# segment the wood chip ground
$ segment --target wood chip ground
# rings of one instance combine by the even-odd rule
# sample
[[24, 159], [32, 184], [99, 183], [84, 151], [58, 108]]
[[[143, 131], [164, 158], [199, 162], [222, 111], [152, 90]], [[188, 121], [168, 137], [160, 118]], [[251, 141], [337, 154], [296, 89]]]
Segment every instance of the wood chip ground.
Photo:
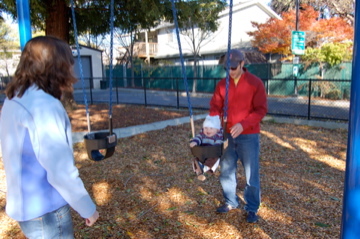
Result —
[[[268, 122], [263, 122], [261, 133], [261, 169], [262, 203], [258, 214], [261, 220], [255, 224], [246, 223], [244, 210], [237, 209], [225, 214], [217, 214], [214, 209], [222, 203], [221, 187], [218, 178], [220, 173], [208, 176], [205, 182], [198, 181], [192, 171], [190, 161], [192, 157], [188, 147], [188, 141], [191, 135], [190, 124], [186, 124], [168, 127], [162, 130], [152, 131], [127, 138], [119, 139], [115, 154], [111, 158], [98, 162], [89, 161], [83, 143], [76, 144], [74, 148], [76, 164], [86, 187], [97, 204], [101, 219], [92, 227], [85, 226], [84, 219], [80, 218], [77, 213], [73, 212], [75, 235], [78, 239], [95, 238], [169, 239], [173, 238], [200, 239], [248, 239], [339, 238], [340, 234], [344, 175], [347, 143], [347, 131], [340, 129], [328, 129]], [[147, 108], [136, 106], [115, 105], [113, 109], [113, 120], [114, 128], [131, 126], [186, 116], [188, 111]], [[0, 162], [0, 238], [24, 238], [17, 223], [5, 214], [5, 200], [6, 185], [2, 162]], [[108, 128], [107, 105], [99, 105], [90, 107], [92, 130]], [[70, 114], [74, 131], [86, 131], [87, 127], [84, 107], [80, 106]], [[242, 200], [245, 183], [244, 173], [239, 163], [238, 178], [238, 195]], [[201, 127], [202, 121], [196, 121], [196, 130]]]

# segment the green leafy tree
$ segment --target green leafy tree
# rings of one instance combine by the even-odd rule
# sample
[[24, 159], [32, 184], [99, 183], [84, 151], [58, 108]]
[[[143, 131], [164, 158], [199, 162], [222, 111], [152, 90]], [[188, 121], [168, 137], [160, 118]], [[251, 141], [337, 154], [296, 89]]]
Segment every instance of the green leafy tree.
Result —
[[[341, 93], [337, 86], [334, 82], [326, 81], [322, 81], [326, 70], [331, 67], [335, 67], [341, 63], [345, 61], [351, 61], [352, 57], [352, 51], [353, 43], [350, 41], [346, 42], [332, 42], [323, 44], [320, 48], [310, 48], [310, 47], [305, 50], [305, 55], [302, 56], [301, 59], [304, 63], [305, 70], [309, 66], [315, 64], [319, 64], [319, 75], [317, 76], [318, 80], [313, 82], [312, 83], [312, 91], [318, 92], [320, 97], [323, 97], [333, 99], [340, 99]], [[308, 87], [308, 82], [298, 87]]]
[[[34, 29], [44, 30], [46, 35], [52, 35], [71, 43], [73, 38], [73, 22], [69, 0], [32, 0], [30, 6], [30, 14], [32, 26]], [[135, 22], [143, 26], [153, 25], [164, 16], [164, 10], [169, 3], [168, 1], [154, 0], [135, 0], [131, 1], [121, 0], [115, 2], [114, 10], [115, 26], [121, 28], [126, 29]], [[110, 0], [79, 0], [75, 1], [76, 22], [79, 35], [88, 34], [95, 36], [101, 36], [110, 32]], [[0, 3], [0, 12], [9, 13], [15, 19], [17, 19], [16, 0], [2, 0]]]
[[193, 56], [194, 62], [194, 77], [193, 92], [196, 92], [196, 84], [198, 59], [200, 56], [200, 52], [202, 47], [210, 42], [212, 38], [212, 34], [217, 30], [219, 25], [218, 20], [219, 13], [224, 9], [226, 5], [226, 1], [216, 0], [197, 0], [199, 1], [192, 0], [194, 1], [179, 2], [177, 8], [181, 14], [179, 18], [179, 26], [181, 34], [186, 37], [185, 39], [190, 47]]
[[352, 42], [338, 43], [334, 43], [330, 42], [332, 43], [328, 43], [324, 44], [321, 48], [307, 48], [303, 57], [302, 55], [302, 60], [310, 62], [326, 63], [331, 67], [339, 64], [345, 61], [351, 61], [352, 59], [352, 50], [353, 44]]
[[2, 20], [0, 20], [0, 64], [1, 68], [5, 70], [7, 78], [8, 77], [10, 77], [10, 71], [9, 73], [10, 64], [12, 64], [13, 51], [19, 49], [19, 45], [15, 43], [17, 39], [15, 38], [13, 33], [12, 30], [8, 24], [7, 24]]
[[[156, 26], [160, 23], [162, 19], [167, 19], [171, 20], [172, 18], [170, 5], [170, 1], [152, 0], [135, 0], [131, 1], [120, 1], [116, 3], [115, 8], [117, 13], [115, 35], [120, 43], [126, 51], [127, 59], [126, 64], [134, 65], [134, 49], [136, 38], [142, 30], [147, 30]], [[131, 79], [132, 85], [134, 85], [134, 69], [135, 68], [131, 67]]]
[[[33, 29], [44, 30], [46, 35], [52, 35], [71, 43], [73, 42], [73, 20], [71, 16], [70, 5], [70, 0], [32, 0], [30, 6], [30, 16]], [[169, 3], [169, 1], [153, 0], [134, 0], [130, 1], [123, 0], [119, 1], [115, 1], [114, 21], [115, 27], [119, 27], [126, 32], [139, 26], [150, 27], [157, 23], [165, 14], [166, 17], [166, 11], [162, 12]], [[110, 9], [109, 11], [110, 0], [79, 0], [75, 1], [76, 23], [79, 36], [83, 34], [89, 34], [95, 37], [107, 34], [110, 30]], [[0, 11], [11, 14], [14, 19], [17, 19], [16, 0], [2, 0], [0, 3]], [[64, 103], [66, 108], [73, 108], [74, 103], [73, 96], [65, 92]]]
[[[31, 1], [30, 8], [30, 15], [32, 27], [37, 30], [44, 30], [47, 35], [52, 35], [69, 42], [69, 19], [68, 2], [61, 0], [35, 0]], [[10, 14], [15, 20], [17, 17], [16, 0], [4, 0], [0, 2], [0, 7], [1, 11]]]

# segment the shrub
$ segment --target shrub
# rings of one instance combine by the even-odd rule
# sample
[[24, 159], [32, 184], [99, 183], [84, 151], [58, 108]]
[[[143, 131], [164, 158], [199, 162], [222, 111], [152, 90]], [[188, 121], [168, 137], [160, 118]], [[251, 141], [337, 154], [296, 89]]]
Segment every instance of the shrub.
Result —
[[325, 98], [335, 100], [339, 100], [341, 98], [341, 94], [340, 90], [336, 89], [335, 89], [333, 90], [332, 90], [326, 94], [325, 93]]

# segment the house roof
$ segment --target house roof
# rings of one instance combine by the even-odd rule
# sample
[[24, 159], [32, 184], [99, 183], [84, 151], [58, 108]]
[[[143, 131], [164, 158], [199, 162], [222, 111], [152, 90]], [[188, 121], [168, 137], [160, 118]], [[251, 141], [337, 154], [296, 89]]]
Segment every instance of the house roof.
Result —
[[[268, 6], [261, 1], [257, 0], [247, 0], [234, 4], [233, 3], [232, 13], [233, 13], [255, 5], [257, 6], [270, 16], [268, 17], [280, 19], [282, 18]], [[229, 15], [229, 7], [228, 7], [222, 11], [219, 16], [220, 17], [227, 15]]]
[[[79, 44], [80, 49], [83, 48], [87, 48], [87, 49], [96, 51], [103, 52], [103, 50], [98, 49], [91, 47], [90, 47], [83, 45]], [[76, 45], [71, 45], [72, 50], [73, 49], [76, 49]]]

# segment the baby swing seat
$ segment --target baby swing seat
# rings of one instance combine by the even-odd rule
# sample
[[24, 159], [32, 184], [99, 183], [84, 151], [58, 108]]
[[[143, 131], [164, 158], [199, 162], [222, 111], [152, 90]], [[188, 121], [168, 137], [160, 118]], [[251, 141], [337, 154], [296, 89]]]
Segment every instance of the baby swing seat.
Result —
[[[97, 132], [95, 133], [89, 133], [84, 136], [84, 141], [87, 152], [89, 159], [90, 159], [94, 161], [99, 161], [112, 156], [115, 150], [115, 147], [117, 143], [117, 137], [115, 133], [109, 135], [109, 132]], [[104, 154], [100, 153], [100, 150], [106, 150]]]
[[222, 154], [222, 150], [223, 146], [222, 144], [217, 144], [219, 145], [200, 146], [195, 146], [191, 148], [191, 151], [194, 156], [199, 159], [200, 162], [205, 162], [205, 159], [210, 158], [220, 158]]

